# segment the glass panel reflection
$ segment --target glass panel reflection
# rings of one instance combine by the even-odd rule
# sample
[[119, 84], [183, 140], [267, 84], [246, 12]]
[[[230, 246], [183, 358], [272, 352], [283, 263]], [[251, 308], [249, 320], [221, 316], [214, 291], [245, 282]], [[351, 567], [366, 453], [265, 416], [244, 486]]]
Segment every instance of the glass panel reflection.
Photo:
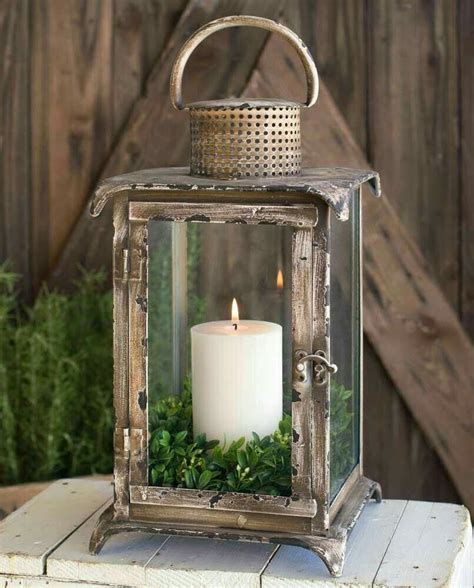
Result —
[[[176, 223], [150, 220], [148, 234], [148, 359], [150, 483], [154, 485], [284, 495], [291, 494], [290, 454], [291, 450], [291, 255], [292, 229], [280, 226], [194, 223]], [[240, 316], [231, 313], [234, 299]]]
[[330, 332], [331, 359], [338, 367], [338, 372], [331, 376], [330, 397], [330, 496], [334, 498], [359, 460], [359, 409], [360, 387], [360, 249], [359, 241], [360, 228], [359, 193], [353, 197], [350, 219], [344, 223], [332, 218], [331, 225], [330, 247], [331, 257], [330, 300], [331, 315]]

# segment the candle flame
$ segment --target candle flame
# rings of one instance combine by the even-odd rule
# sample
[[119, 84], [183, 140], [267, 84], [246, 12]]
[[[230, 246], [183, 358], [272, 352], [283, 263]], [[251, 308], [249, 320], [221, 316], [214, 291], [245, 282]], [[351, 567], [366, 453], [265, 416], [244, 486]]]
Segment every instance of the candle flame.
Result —
[[237, 302], [235, 298], [233, 298], [232, 305], [232, 309], [231, 313], [232, 323], [234, 325], [238, 325], [239, 323], [239, 314]]
[[278, 290], [282, 290], [284, 285], [283, 275], [281, 269], [279, 269], [277, 274], [276, 285]]

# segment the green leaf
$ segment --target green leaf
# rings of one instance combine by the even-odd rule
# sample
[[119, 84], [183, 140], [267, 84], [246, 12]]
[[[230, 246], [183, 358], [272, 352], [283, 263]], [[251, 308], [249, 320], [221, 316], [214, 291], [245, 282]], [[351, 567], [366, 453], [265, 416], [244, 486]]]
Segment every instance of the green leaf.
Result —
[[214, 477], [212, 472], [208, 470], [203, 471], [199, 477], [199, 478], [197, 486], [198, 489], [204, 489], [210, 483], [213, 478]]
[[185, 439], [187, 437], [188, 433], [187, 431], [182, 431], [178, 433], [177, 434], [175, 437], [175, 443], [182, 443]]
[[241, 467], [242, 468], [246, 468], [248, 464], [247, 457], [245, 450], [238, 450], [237, 453], [237, 459], [238, 463]]

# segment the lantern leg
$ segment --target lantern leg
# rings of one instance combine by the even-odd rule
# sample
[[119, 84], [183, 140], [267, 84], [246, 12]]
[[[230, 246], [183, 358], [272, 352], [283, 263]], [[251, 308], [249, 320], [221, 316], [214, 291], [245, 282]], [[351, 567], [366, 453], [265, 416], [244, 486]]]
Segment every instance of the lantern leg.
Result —
[[112, 535], [124, 532], [130, 532], [137, 531], [137, 525], [129, 521], [123, 521], [114, 519], [114, 505], [112, 504], [102, 513], [91, 536], [89, 544], [89, 552], [94, 555], [97, 555], [101, 550], [105, 543]]
[[308, 537], [304, 539], [305, 547], [320, 558], [324, 563], [332, 576], [337, 577], [341, 576], [343, 568], [345, 556], [347, 539], [347, 535], [336, 538]]

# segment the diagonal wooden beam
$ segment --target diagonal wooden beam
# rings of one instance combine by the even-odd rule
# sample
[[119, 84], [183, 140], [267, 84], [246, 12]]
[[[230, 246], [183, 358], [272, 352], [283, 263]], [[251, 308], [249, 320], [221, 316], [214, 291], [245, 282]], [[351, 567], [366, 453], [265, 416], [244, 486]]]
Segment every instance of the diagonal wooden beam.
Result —
[[[471, 399], [473, 354], [471, 346], [455, 314], [427, 270], [425, 260], [393, 210], [387, 196], [380, 201], [364, 200], [365, 230], [364, 246], [365, 260], [365, 328], [367, 334], [422, 429], [437, 451], [467, 506], [474, 509], [474, 492], [470, 464], [472, 421]], [[188, 34], [203, 22], [212, 18], [208, 12], [204, 15], [197, 1], [195, 9], [186, 12], [165, 54], [152, 75], [146, 97], [137, 102], [128, 125], [104, 171], [104, 176], [155, 165], [177, 165], [183, 162], [187, 148], [187, 115], [170, 111], [168, 95], [168, 72], [175, 49]], [[315, 108], [303, 112], [303, 146], [306, 166], [345, 165], [361, 168], [369, 166], [323, 83], [320, 98]], [[246, 96], [276, 96], [283, 91], [286, 98], [295, 98], [298, 91], [304, 96], [302, 74], [295, 56], [276, 39], [270, 39], [247, 86]], [[86, 207], [73, 233], [60, 263], [53, 274], [53, 283], [59, 284], [69, 276], [78, 261], [89, 267], [109, 264], [112, 225], [106, 215], [91, 222]], [[198, 70], [189, 70], [189, 79], [201, 87], [202, 96], [209, 95], [203, 91], [209, 80], [201, 82]], [[222, 73], [221, 88], [225, 88], [226, 78]]]
[[[190, 34], [206, 22], [224, 16], [235, 14], [250, 14], [277, 19], [282, 6], [282, 0], [224, 0], [190, 0], [179, 21], [164, 51], [150, 74], [144, 95], [136, 101], [126, 125], [107, 161], [100, 178], [148, 167], [183, 165], [187, 163], [189, 147], [189, 129], [188, 118], [185, 112], [177, 112], [172, 108], [169, 97], [169, 75], [177, 52]], [[204, 99], [241, 94], [265, 43], [266, 35], [254, 29], [240, 28], [232, 30], [227, 34], [217, 33], [195, 52], [186, 69], [185, 76], [185, 95], [191, 99]], [[78, 274], [80, 265], [89, 268], [109, 268], [111, 264], [110, 242], [112, 227], [110, 211], [106, 211], [102, 218], [91, 224], [87, 206], [85, 206], [57, 263], [50, 274], [48, 282], [51, 287], [66, 289]], [[240, 60], [230, 60], [229, 55], [236, 52], [237, 46]]]
[[[474, 509], [474, 492], [472, 460], [473, 408], [472, 398], [474, 355], [472, 346], [456, 315], [430, 274], [422, 254], [390, 205], [390, 186], [381, 200], [365, 197], [363, 205], [364, 227], [364, 328], [371, 342], [421, 428], [441, 458], [461, 497], [470, 509]], [[323, 83], [317, 105], [303, 112], [302, 130], [304, 166], [350, 166], [362, 169], [370, 167]], [[271, 38], [248, 85], [247, 96], [277, 96], [283, 91], [286, 97], [297, 99], [304, 96], [304, 76], [297, 59], [292, 52]]]

